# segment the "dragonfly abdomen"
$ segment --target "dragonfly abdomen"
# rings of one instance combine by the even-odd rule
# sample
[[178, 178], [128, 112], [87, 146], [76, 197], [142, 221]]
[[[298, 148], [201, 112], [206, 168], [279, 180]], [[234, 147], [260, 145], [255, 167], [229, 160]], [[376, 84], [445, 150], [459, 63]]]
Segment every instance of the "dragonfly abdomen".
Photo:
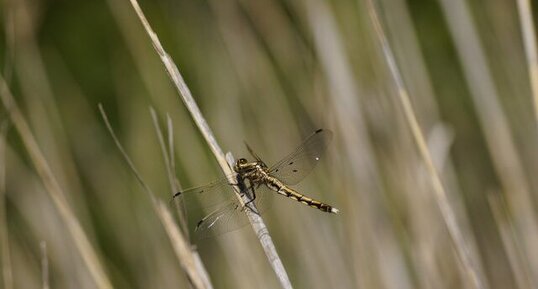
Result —
[[320, 210], [325, 212], [338, 214], [339, 210], [327, 204], [313, 199], [301, 194], [285, 185], [278, 180], [274, 178], [267, 178], [266, 183], [267, 186], [279, 194], [292, 199], [309, 206]]

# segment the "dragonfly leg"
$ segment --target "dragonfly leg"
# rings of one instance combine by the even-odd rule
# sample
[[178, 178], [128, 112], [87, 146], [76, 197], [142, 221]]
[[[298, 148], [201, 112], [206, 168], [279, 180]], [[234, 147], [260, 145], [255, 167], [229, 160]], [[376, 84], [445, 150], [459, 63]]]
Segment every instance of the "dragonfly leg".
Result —
[[245, 203], [245, 206], [247, 206], [255, 200], [256, 196], [254, 186], [250, 186], [251, 194], [252, 192], [252, 197], [249, 201]]
[[249, 180], [250, 185], [248, 189], [247, 187], [247, 191], [249, 188], [251, 191], [252, 198], [246, 202], [244, 206], [249, 208], [250, 210], [249, 204], [251, 204], [256, 198], [256, 194], [255, 189], [253, 184], [252, 186], [252, 182]]
[[[239, 194], [240, 197], [244, 197], [246, 194], [245, 190], [247, 190], [250, 188], [246, 188], [244, 189], [240, 189]], [[240, 188], [243, 186], [239, 186]]]

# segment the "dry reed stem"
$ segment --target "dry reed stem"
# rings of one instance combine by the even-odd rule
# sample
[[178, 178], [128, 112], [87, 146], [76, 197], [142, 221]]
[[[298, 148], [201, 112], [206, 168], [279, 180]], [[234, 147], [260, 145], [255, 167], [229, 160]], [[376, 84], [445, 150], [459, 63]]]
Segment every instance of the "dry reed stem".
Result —
[[190, 280], [195, 288], [202, 288], [211, 289], [213, 288], [208, 275], [203, 265], [200, 261], [200, 258], [198, 254], [194, 254], [190, 248], [190, 242], [189, 244], [179, 229], [174, 221], [173, 217], [166, 204], [159, 200], [157, 200], [155, 204], [155, 209], [169, 237], [175, 253], [188, 275]]
[[[150, 112], [161, 150], [169, 183], [171, 196], [175, 195], [180, 189], [179, 181], [175, 178], [176, 174], [172, 164], [173, 160], [173, 129], [170, 117], [167, 118], [168, 144], [168, 147], [165, 143], [164, 137], [161, 129], [159, 125], [157, 114], [153, 107], [150, 107]], [[185, 211], [180, 206], [180, 202], [176, 200], [176, 202], [181, 228], [187, 240], [190, 238], [189, 233]], [[182, 201], [181, 204], [185, 204]]]
[[11, 257], [9, 241], [9, 234], [7, 225], [6, 198], [6, 157], [5, 151], [6, 145], [6, 137], [8, 126], [8, 121], [4, 120], [0, 125], [0, 244], [1, 248], [0, 252], [2, 259], [2, 272], [4, 288], [7, 289], [13, 289], [13, 274], [11, 262]]
[[[130, 0], [134, 10], [139, 18], [152, 42], [154, 48], [158, 54], [165, 67], [168, 74], [175, 86], [184, 104], [187, 108], [201, 133], [208, 144], [220, 167], [224, 174], [230, 177], [230, 181], [234, 183], [233, 176], [233, 171], [227, 162], [224, 154], [196, 103], [188, 87], [184, 81], [176, 65], [163, 48], [156, 34], [152, 29], [136, 0]], [[276, 274], [280, 283], [283, 288], [292, 288], [291, 283], [276, 250], [262, 219], [257, 214], [249, 214], [247, 209], [246, 211], [252, 226], [264, 250], [269, 262]], [[236, 194], [239, 200], [242, 201], [240, 195]]]
[[4, 16], [3, 14], [4, 20], [5, 48], [4, 63], [4, 67], [3, 74], [7, 83], [11, 81], [13, 74], [16, 50], [15, 49], [15, 35], [14, 6], [13, 0], [6, 0], [3, 4]]
[[42, 288], [45, 289], [50, 289], [49, 274], [49, 266], [47, 253], [47, 249], [46, 242], [41, 240], [40, 244], [41, 254], [42, 284]]
[[[244, 210], [251, 224], [256, 236], [259, 240], [263, 248], [268, 259], [279, 279], [283, 288], [292, 288], [282, 262], [277, 253], [267, 228], [260, 215], [250, 210]], [[229, 151], [226, 155], [227, 161], [231, 167], [236, 162], [233, 156]], [[244, 200], [240, 197], [239, 198], [243, 205]], [[234, 189], [238, 190], [238, 188], [234, 185]], [[243, 195], [247, 195], [247, 193], [243, 191]], [[240, 191], [237, 191], [237, 195], [239, 196]]]
[[66, 199], [63, 191], [41, 151], [34, 137], [28, 124], [24, 118], [11, 93], [3, 77], [0, 76], [0, 98], [10, 118], [21, 138], [23, 143], [38, 174], [61, 217], [67, 227], [68, 231], [73, 239], [74, 243], [98, 288], [114, 288], [108, 278], [95, 250], [88, 239], [77, 218], [71, 209]]
[[[39, 11], [29, 0], [11, 0], [15, 15], [14, 19], [16, 28], [15, 39], [16, 45], [10, 48], [16, 50], [17, 56], [15, 70], [21, 94], [17, 95], [25, 105], [25, 119], [31, 128], [33, 137], [40, 146], [41, 154], [46, 156], [47, 161], [54, 172], [54, 176], [62, 191], [69, 192], [69, 206], [77, 209], [76, 213], [80, 223], [88, 219], [90, 214], [87, 205], [83, 203], [86, 198], [82, 195], [84, 190], [79, 169], [70, 146], [69, 136], [66, 125], [70, 126], [62, 118], [57, 100], [54, 94], [52, 84], [46, 66], [46, 62], [40, 49], [37, 38], [39, 31], [38, 25]], [[94, 235], [91, 227], [86, 227], [84, 233], [89, 236]]]
[[396, 63], [394, 55], [390, 47], [380, 23], [373, 0], [367, 0], [369, 14], [388, 66], [396, 86], [399, 98], [407, 121], [410, 127], [420, 154], [424, 161], [432, 183], [437, 203], [440, 209], [442, 216], [455, 247], [460, 260], [472, 284], [476, 288], [485, 288], [485, 282], [478, 266], [478, 260], [474, 260], [469, 247], [459, 226], [453, 209], [450, 204], [444, 187], [438, 172], [434, 164], [429, 150], [412, 106], [402, 78]]
[[[256, 80], [251, 72], [253, 68], [251, 61], [256, 62], [256, 75], [264, 79], [272, 79], [273, 75], [267, 61], [262, 54], [258, 54], [260, 48], [256, 42], [256, 38], [250, 29], [244, 29], [243, 17], [238, 10], [238, 3], [228, 3], [218, 0], [209, 2], [211, 9], [216, 17], [218, 30], [222, 36], [225, 49], [229, 54], [234, 67], [236, 71], [240, 87], [248, 88], [252, 85], [256, 86]], [[259, 264], [252, 266], [249, 259], [243, 256], [238, 259], [232, 255], [235, 254], [230, 250], [225, 250], [228, 259], [236, 259], [237, 268], [245, 268], [249, 272], [233, 272], [234, 278], [242, 280], [244, 286], [250, 287], [254, 287], [261, 282], [267, 282], [268, 276], [261, 277], [254, 274], [257, 270], [260, 270], [263, 265]], [[232, 98], [226, 98], [227, 105], [231, 107], [227, 108], [226, 118], [234, 124], [234, 129], [236, 134], [246, 130], [241, 115], [237, 109], [239, 109], [240, 94], [233, 94]], [[255, 249], [250, 246], [247, 250], [248, 242], [244, 237], [235, 241], [233, 245], [237, 248], [241, 248], [242, 254], [253, 254]], [[265, 106], [262, 114], [257, 115], [262, 118], [268, 113], [272, 115], [271, 111], [275, 111], [275, 104], [279, 103], [279, 98], [277, 97], [271, 100], [271, 105]], [[274, 92], [280, 89], [278, 84], [270, 81], [265, 84], [271, 86], [271, 90]], [[290, 119], [289, 115], [286, 110], [279, 110], [280, 115], [279, 119]], [[250, 274], [254, 277], [246, 280], [242, 277], [245, 274]], [[249, 107], [255, 102], [255, 98], [249, 98]], [[254, 229], [258, 232], [263, 232], [263, 229]], [[272, 138], [267, 134], [263, 134], [267, 137]], [[266, 93], [272, 93], [264, 89]], [[272, 126], [277, 123], [271, 122]], [[236, 32], [241, 30], [241, 34]], [[246, 59], [252, 60], [245, 62]], [[220, 127], [226, 128], [226, 125]], [[278, 91], [276, 94], [281, 95]]]
[[[180, 190], [180, 184], [176, 177], [174, 155], [173, 128], [172, 121], [169, 115], [167, 114], [168, 147], [165, 143], [162, 131], [159, 125], [156, 111], [150, 107], [150, 111], [161, 149], [167, 173], [170, 186], [171, 197]], [[195, 263], [195, 267], [204, 283], [210, 289], [212, 285], [208, 273], [198, 253], [193, 247], [191, 250]], [[179, 202], [177, 199], [176, 202], [179, 218], [183, 236], [184, 236], [185, 240], [189, 240], [189, 232], [187, 222], [186, 210], [184, 206], [184, 202]]]
[[538, 55], [536, 43], [536, 36], [534, 28], [531, 4], [529, 0], [518, 0], [517, 3], [523, 42], [526, 56], [532, 97], [534, 104], [534, 109], [537, 126], [538, 124]]
[[[472, 232], [470, 221], [466, 212], [463, 197], [453, 164], [450, 158], [450, 152], [453, 136], [450, 127], [439, 121], [439, 109], [430, 76], [426, 68], [417, 34], [407, 2], [398, 0], [396, 1], [379, 1], [388, 4], [384, 8], [384, 25], [394, 44], [393, 48], [399, 63], [408, 91], [413, 94], [414, 106], [423, 127], [434, 163], [439, 170], [446, 190], [450, 192], [449, 200], [458, 218], [459, 226], [466, 237], [472, 252], [477, 252], [476, 239]], [[418, 231], [418, 237], [414, 244], [418, 245], [422, 260], [417, 260], [417, 265], [423, 267], [427, 272], [416, 274], [419, 278], [433, 282], [429, 287], [442, 288], [443, 274], [435, 262], [435, 258], [445, 258], [438, 253], [451, 244], [451, 240], [441, 242], [439, 234], [432, 234], [432, 226], [436, 227], [443, 222], [442, 217], [437, 221], [438, 210], [430, 188], [428, 172], [421, 169], [418, 176], [421, 180], [421, 188], [417, 191], [415, 178], [410, 183], [409, 192], [412, 192], [410, 203]], [[416, 195], [420, 194], [420, 198], [412, 198]], [[419, 155], [418, 161], [422, 163]]]
[[472, 14], [466, 2], [461, 0], [440, 0], [441, 6], [446, 17], [449, 30], [453, 38], [471, 94], [480, 123], [496, 173], [500, 181], [512, 213], [514, 217], [514, 221], [525, 252], [525, 256], [528, 260], [534, 285], [538, 282], [538, 229], [537, 217], [533, 205], [530, 187], [508, 123], [507, 118], [503, 110], [492, 73], [489, 68], [488, 62], [476, 27], [473, 21]]
[[128, 155], [119, 141], [115, 133], [101, 104], [99, 104], [99, 109], [106, 126], [118, 149], [142, 188], [148, 195], [151, 201], [154, 210], [162, 224], [169, 238], [175, 254], [180, 264], [188, 276], [190, 281], [195, 288], [200, 289], [204, 288], [209, 289], [213, 288], [205, 271], [198, 271], [199, 266], [196, 263], [196, 259], [190, 247], [190, 243], [181, 232], [174, 222], [172, 215], [168, 209], [168, 207], [155, 197], [155, 195], [149, 186], [144, 181]]
[[[345, 47], [345, 42], [340, 34], [335, 17], [325, 1], [304, 1], [308, 12], [308, 19], [313, 32], [315, 46], [328, 82], [328, 86], [331, 95], [328, 99], [341, 134], [343, 147], [351, 169], [353, 178], [351, 185], [360, 188], [357, 194], [349, 194], [350, 201], [346, 201], [347, 207], [346, 211], [349, 215], [347, 230], [351, 243], [356, 244], [349, 249], [349, 254], [352, 258], [353, 269], [359, 272], [354, 275], [356, 286], [363, 288], [382, 287], [384, 280], [389, 280], [394, 273], [393, 268], [404, 268], [403, 262], [393, 266], [382, 266], [393, 262], [388, 260], [401, 259], [398, 251], [389, 249], [395, 246], [391, 241], [396, 240], [381, 199], [384, 193], [377, 161], [359, 100], [360, 88], [354, 78], [352, 68], [346, 54]], [[400, 286], [405, 287], [405, 281], [401, 281]], [[369, 233], [365, 235], [364, 231]]]
[[523, 253], [517, 243], [517, 235], [513, 223], [511, 222], [507, 208], [502, 196], [494, 194], [489, 194], [488, 197], [489, 204], [492, 210], [495, 220], [497, 224], [503, 245], [506, 252], [517, 284], [519, 288], [533, 288], [529, 270], [528, 271], [529, 265], [525, 263], [525, 258], [523, 258]]

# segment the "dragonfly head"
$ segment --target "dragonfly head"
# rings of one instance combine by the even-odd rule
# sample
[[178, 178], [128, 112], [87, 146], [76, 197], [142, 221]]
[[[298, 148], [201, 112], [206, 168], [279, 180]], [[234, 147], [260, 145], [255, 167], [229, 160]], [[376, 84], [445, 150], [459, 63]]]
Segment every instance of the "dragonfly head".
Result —
[[234, 168], [235, 172], [242, 173], [253, 172], [258, 170], [258, 168], [266, 169], [267, 167], [265, 163], [261, 161], [249, 162], [244, 158], [241, 158], [236, 161]]
[[244, 171], [246, 169], [252, 165], [244, 158], [241, 158], [237, 160], [235, 165], [234, 168], [235, 171], [238, 172]]

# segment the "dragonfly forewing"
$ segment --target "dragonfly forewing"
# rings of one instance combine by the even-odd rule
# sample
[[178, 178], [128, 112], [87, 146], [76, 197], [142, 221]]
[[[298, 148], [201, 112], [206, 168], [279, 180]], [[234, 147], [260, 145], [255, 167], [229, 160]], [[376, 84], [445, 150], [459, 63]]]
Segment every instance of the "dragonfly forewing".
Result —
[[293, 185], [298, 183], [308, 175], [320, 161], [328, 146], [332, 138], [332, 131], [324, 129], [319, 129], [304, 140], [302, 144], [297, 147], [294, 151], [278, 162], [269, 169], [269, 173], [287, 185]]
[[225, 202], [233, 196], [234, 192], [227, 178], [223, 178], [203, 186], [191, 188], [177, 193], [174, 196], [174, 198], [178, 198], [182, 201], [189, 207], [198, 207], [206, 209], [210, 209], [221, 204]]

